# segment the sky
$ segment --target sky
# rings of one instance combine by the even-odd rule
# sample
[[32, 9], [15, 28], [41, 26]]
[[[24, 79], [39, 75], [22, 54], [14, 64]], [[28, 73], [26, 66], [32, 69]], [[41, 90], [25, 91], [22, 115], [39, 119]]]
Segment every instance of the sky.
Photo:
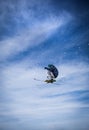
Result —
[[[41, 0], [0, 0], [0, 49], [1, 47], [0, 56], [0, 72], [1, 70], [0, 79], [0, 130], [39, 130], [89, 130], [89, 0], [79, 0]], [[59, 74], [54, 84], [47, 84], [43, 81], [47, 78], [47, 71], [43, 68], [49, 64], [54, 64], [58, 68]], [[35, 78], [41, 81], [33, 80]]]

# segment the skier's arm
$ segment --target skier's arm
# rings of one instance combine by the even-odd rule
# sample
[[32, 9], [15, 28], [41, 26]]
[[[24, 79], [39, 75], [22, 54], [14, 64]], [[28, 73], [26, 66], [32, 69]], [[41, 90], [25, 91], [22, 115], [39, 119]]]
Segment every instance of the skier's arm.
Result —
[[46, 69], [50, 71], [50, 68], [46, 67], [43, 68]]

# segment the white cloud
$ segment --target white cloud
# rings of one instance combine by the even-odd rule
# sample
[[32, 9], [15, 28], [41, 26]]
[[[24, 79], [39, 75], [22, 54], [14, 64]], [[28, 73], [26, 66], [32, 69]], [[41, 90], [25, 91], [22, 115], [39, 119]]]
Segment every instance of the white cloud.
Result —
[[[51, 36], [58, 29], [69, 21], [70, 21], [71, 17], [69, 14], [65, 13], [64, 14], [62, 17], [61, 15], [57, 17], [53, 15], [52, 15], [48, 18], [39, 21], [39, 20], [34, 22], [32, 26], [30, 26], [27, 28], [20, 31], [19, 33], [12, 37], [10, 37], [0, 42], [1, 46], [1, 51], [2, 49], [0, 56], [1, 54], [0, 58], [3, 60], [4, 60], [15, 55], [28, 49], [29, 48], [30, 50], [30, 48], [38, 45], [41, 44]], [[65, 21], [66, 18], [66, 23]]]
[[41, 43], [51, 35], [55, 30], [55, 29], [59, 27], [58, 23], [55, 23], [51, 21], [50, 20], [48, 24], [48, 22], [46, 23], [47, 22], [41, 23], [39, 23], [35, 26], [30, 29], [26, 30], [24, 30], [18, 35], [12, 38], [7, 39], [2, 41], [1, 43], [2, 53], [1, 58], [6, 57], [8, 57], [23, 51], [27, 49], [29, 47], [36, 46], [36, 45]]

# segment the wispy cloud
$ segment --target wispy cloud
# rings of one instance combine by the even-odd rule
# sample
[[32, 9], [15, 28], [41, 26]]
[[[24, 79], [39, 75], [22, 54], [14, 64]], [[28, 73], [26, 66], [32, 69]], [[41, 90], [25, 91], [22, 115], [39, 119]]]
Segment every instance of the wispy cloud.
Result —
[[63, 25], [63, 23], [62, 19], [60, 20], [54, 18], [50, 18], [52, 19], [49, 19], [45, 21], [39, 23], [39, 22], [31, 28], [29, 28], [26, 30], [21, 31], [20, 34], [17, 35], [11, 38], [9, 38], [5, 40], [1, 41], [1, 49], [2, 47], [1, 58], [4, 59], [2, 58], [7, 58], [16, 54], [20, 52], [25, 51], [28, 47], [32, 47], [42, 43], [44, 41], [49, 37], [50, 37], [50, 35], [54, 33], [59, 27]]

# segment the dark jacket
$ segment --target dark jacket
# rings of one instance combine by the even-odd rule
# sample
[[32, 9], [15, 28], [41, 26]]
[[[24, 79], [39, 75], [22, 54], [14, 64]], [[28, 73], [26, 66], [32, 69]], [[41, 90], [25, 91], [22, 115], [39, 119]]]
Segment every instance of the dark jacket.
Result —
[[56, 67], [54, 66], [50, 67], [45, 67], [45, 69], [46, 69], [53, 73], [54, 77], [56, 78], [58, 75], [58, 71]]

